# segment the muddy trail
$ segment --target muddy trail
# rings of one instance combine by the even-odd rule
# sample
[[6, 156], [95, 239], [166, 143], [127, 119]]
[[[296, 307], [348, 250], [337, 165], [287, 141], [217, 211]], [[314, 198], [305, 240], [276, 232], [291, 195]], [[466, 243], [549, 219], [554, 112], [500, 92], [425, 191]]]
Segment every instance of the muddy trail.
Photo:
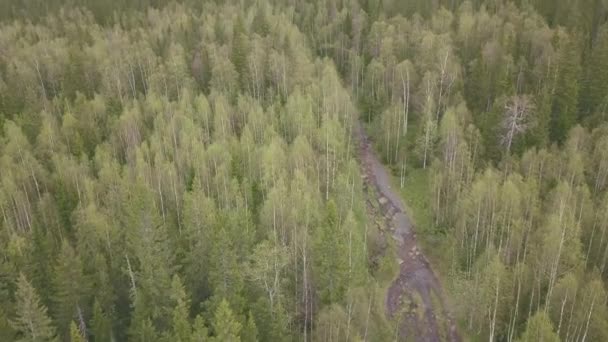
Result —
[[[395, 242], [397, 253], [396, 257], [399, 264], [399, 275], [392, 283], [387, 291], [386, 300], [387, 315], [398, 322], [398, 340], [417, 341], [460, 341], [454, 321], [447, 307], [441, 286], [429, 263], [417, 245], [416, 238], [411, 221], [408, 217], [398, 192], [391, 189], [391, 178], [387, 171], [376, 155], [369, 139], [362, 127], [357, 125], [355, 133], [359, 143], [359, 154], [365, 186], [368, 194], [368, 207], [376, 217], [381, 216], [384, 226], [382, 230], [386, 238], [392, 238]], [[377, 202], [372, 206], [371, 201]]]

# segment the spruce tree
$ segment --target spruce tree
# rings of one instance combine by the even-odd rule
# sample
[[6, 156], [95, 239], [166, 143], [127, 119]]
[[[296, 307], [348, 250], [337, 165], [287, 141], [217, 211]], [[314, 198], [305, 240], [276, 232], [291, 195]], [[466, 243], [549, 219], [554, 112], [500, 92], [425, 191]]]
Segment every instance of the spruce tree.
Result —
[[596, 40], [592, 48], [590, 57], [586, 64], [587, 68], [582, 86], [581, 103], [581, 110], [583, 115], [590, 116], [595, 116], [595, 122], [601, 122], [605, 117], [606, 111], [608, 111], [608, 23], [600, 31]]
[[48, 316], [46, 307], [42, 304], [36, 291], [23, 274], [20, 274], [17, 284], [16, 301], [16, 315], [15, 319], [11, 321], [11, 324], [18, 333], [17, 342], [39, 342], [56, 341], [56, 334], [50, 318]]
[[240, 342], [240, 337], [241, 325], [236, 318], [231, 309], [227, 301], [223, 299], [216, 310], [212, 325], [213, 327], [214, 337], [213, 341], [218, 342]]
[[64, 240], [62, 246], [53, 274], [53, 308], [52, 312], [56, 323], [60, 333], [66, 336], [70, 333], [69, 328], [71, 321], [77, 317], [79, 309], [82, 314], [82, 307], [88, 284], [82, 272], [82, 264], [79, 257], [75, 252], [68, 242]]
[[91, 329], [93, 337], [95, 341], [110, 341], [112, 338], [112, 330], [111, 323], [110, 319], [106, 313], [104, 313], [101, 306], [96, 299], [93, 308], [93, 312], [91, 325]]
[[256, 13], [253, 20], [252, 26], [252, 30], [256, 33], [262, 36], [269, 35], [270, 29], [266, 13], [266, 3], [261, 1], [256, 5]]
[[553, 325], [551, 321], [546, 313], [541, 311], [532, 316], [528, 322], [525, 330], [521, 337], [518, 340], [518, 342], [556, 342], [560, 341], [559, 337], [556, 333], [554, 329]]
[[248, 74], [247, 76], [248, 45], [248, 39], [243, 22], [243, 18], [239, 15], [237, 18], [233, 28], [233, 34], [232, 47], [231, 60], [237, 73], [241, 88], [241, 90], [245, 90], [247, 87]]
[[570, 37], [563, 33], [560, 38], [560, 42], [557, 83], [555, 85], [555, 92], [552, 110], [551, 130], [550, 131], [551, 140], [561, 143], [565, 141], [569, 130], [576, 122], [578, 115], [578, 101], [580, 68], [580, 51], [578, 43], [573, 37]]
[[257, 342], [258, 340], [258, 332], [257, 327], [253, 318], [253, 316], [251, 312], [249, 312], [246, 324], [241, 334], [241, 338], [242, 342]]
[[195, 319], [193, 325], [193, 329], [191, 339], [194, 342], [205, 342], [209, 340], [209, 335], [207, 327], [205, 325], [204, 320], [199, 314]]
[[70, 325], [70, 342], [86, 342], [86, 341], [78, 327], [74, 321], [72, 321]]
[[[131, 294], [133, 298], [132, 328], [136, 330], [140, 336], [153, 334], [153, 330], [159, 332], [166, 331], [171, 325], [171, 312], [172, 308], [170, 300], [172, 274], [174, 270], [174, 254], [170, 248], [166, 225], [162, 223], [154, 204], [154, 199], [150, 190], [142, 182], [138, 182], [129, 190], [134, 195], [124, 209], [127, 217], [125, 224], [128, 229], [127, 244], [134, 257], [129, 259], [128, 271], [131, 284]], [[150, 323], [154, 329], [149, 328]]]
[[15, 332], [10, 323], [5, 311], [4, 312], [4, 308], [0, 306], [0, 341], [11, 341], [15, 339]]
[[189, 300], [179, 276], [175, 275], [172, 281], [172, 289], [171, 298], [174, 302], [175, 306], [173, 310], [173, 315], [172, 340], [178, 342], [187, 342], [191, 341], [192, 329], [188, 319], [190, 307]]
[[336, 205], [332, 199], [327, 204], [325, 221], [319, 226], [315, 235], [314, 248], [314, 273], [317, 284], [316, 288], [318, 289], [321, 300], [326, 304], [338, 302], [343, 298], [348, 285], [348, 248], [347, 250], [348, 237], [338, 221], [338, 217]]
[[129, 341], [141, 342], [158, 341], [158, 333], [150, 319], [140, 319], [132, 323], [130, 327], [129, 332]]

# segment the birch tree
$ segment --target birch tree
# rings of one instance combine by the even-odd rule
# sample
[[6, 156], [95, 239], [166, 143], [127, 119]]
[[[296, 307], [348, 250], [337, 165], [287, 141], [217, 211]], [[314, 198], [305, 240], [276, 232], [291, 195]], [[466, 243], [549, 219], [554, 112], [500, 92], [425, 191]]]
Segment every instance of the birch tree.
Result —
[[520, 96], [514, 96], [509, 99], [505, 105], [505, 109], [502, 124], [502, 130], [501, 143], [504, 147], [507, 155], [509, 155], [514, 141], [518, 136], [524, 134], [528, 128], [529, 124], [529, 120], [528, 117], [534, 109], [534, 106], [529, 97], [525, 95]]

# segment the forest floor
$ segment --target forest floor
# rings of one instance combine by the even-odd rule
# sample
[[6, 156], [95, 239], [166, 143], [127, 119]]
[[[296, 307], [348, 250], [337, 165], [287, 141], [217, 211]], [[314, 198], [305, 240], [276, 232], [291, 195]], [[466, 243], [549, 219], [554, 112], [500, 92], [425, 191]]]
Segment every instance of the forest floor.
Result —
[[389, 286], [386, 297], [386, 305], [387, 315], [398, 324], [398, 330], [399, 340], [432, 341], [460, 341], [455, 322], [448, 309], [440, 282], [434, 273], [428, 261], [418, 246], [412, 223], [406, 212], [398, 192], [391, 189], [391, 177], [375, 153], [369, 139], [361, 125], [357, 125], [355, 134], [359, 142], [359, 157], [368, 194], [375, 194], [369, 200], [377, 201], [379, 213], [385, 222], [385, 231], [395, 241], [397, 262], [399, 266], [399, 273]]

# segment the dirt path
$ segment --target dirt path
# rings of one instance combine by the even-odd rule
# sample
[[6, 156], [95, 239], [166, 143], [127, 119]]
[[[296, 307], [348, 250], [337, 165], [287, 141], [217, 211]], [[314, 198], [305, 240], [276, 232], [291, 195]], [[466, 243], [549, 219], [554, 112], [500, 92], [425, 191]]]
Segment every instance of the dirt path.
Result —
[[377, 201], [382, 215], [385, 219], [387, 230], [395, 241], [400, 272], [389, 288], [386, 297], [386, 307], [388, 316], [399, 321], [398, 332], [399, 340], [432, 341], [460, 341], [456, 326], [444, 300], [443, 292], [439, 282], [427, 260], [417, 245], [416, 238], [411, 222], [407, 215], [399, 194], [391, 189], [391, 178], [382, 164], [378, 159], [368, 138], [362, 127], [358, 125], [355, 132], [359, 142], [359, 151], [361, 164], [366, 185], [373, 188], [374, 198], [369, 199]]

